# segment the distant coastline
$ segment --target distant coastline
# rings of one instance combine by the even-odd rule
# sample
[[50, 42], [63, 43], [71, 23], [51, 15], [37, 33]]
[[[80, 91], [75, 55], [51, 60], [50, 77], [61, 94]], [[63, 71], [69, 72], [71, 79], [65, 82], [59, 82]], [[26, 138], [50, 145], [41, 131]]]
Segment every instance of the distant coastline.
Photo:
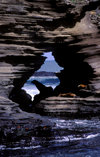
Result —
[[55, 76], [57, 75], [53, 72], [40, 71], [38, 71], [34, 73], [34, 76]]

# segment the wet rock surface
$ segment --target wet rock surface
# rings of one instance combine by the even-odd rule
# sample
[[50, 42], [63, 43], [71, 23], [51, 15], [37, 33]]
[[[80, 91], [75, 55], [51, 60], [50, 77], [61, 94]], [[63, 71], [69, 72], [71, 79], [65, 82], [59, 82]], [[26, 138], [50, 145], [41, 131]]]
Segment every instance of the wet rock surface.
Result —
[[[99, 30], [100, 26], [99, 9], [100, 1], [98, 0], [75, 1], [65, 0], [67, 1], [59, 0], [60, 1], [44, 0], [31, 1], [25, 0], [2, 0], [0, 7], [0, 124], [1, 128], [0, 132], [1, 144], [7, 144], [7, 141], [12, 143], [8, 146], [11, 147], [14, 140], [14, 145], [18, 146], [25, 145], [21, 140], [23, 135], [28, 143], [26, 146], [30, 146], [32, 141], [32, 136], [38, 137], [42, 136], [44, 139], [38, 138], [35, 141], [35, 146], [44, 144], [50, 145], [52, 143], [48, 142], [50, 137], [46, 138], [46, 134], [51, 134], [52, 139], [54, 136], [55, 130], [59, 130], [55, 124], [55, 121], [51, 120], [47, 117], [41, 116], [38, 114], [25, 112], [20, 108], [19, 104], [9, 99], [10, 94], [13, 92], [13, 94], [20, 89], [29, 77], [41, 66], [45, 59], [40, 55], [44, 52], [53, 51], [56, 60], [60, 66], [64, 67], [64, 71], [58, 75], [61, 81], [61, 84], [57, 90], [58, 92], [57, 94], [68, 92], [74, 92], [77, 96], [77, 92], [76, 86], [82, 83], [84, 84], [88, 84], [93, 86], [93, 93], [91, 97], [83, 98], [80, 95], [80, 98], [71, 98], [51, 97], [41, 101], [37, 106], [36, 109], [42, 109], [43, 113], [47, 115], [54, 116], [60, 116], [61, 114], [65, 117], [70, 114], [74, 117], [77, 112], [81, 111], [81, 115], [90, 113], [90, 116], [99, 115], [100, 105], [100, 99], [99, 101], [100, 93], [100, 35]], [[66, 132], [66, 129], [61, 131], [61, 137], [64, 132]], [[41, 142], [36, 145], [36, 141], [38, 141], [41, 139]], [[41, 135], [40, 130], [42, 130], [45, 135]], [[20, 142], [15, 145], [15, 141]], [[2, 151], [6, 148], [2, 146]], [[88, 66], [91, 70], [86, 69]], [[56, 129], [52, 129], [55, 125]], [[82, 68], [80, 71], [78, 67]], [[2, 156], [5, 154], [3, 152]], [[76, 62], [74, 59], [75, 56]], [[85, 64], [86, 68], [84, 69]], [[87, 72], [92, 71], [89, 73]]]

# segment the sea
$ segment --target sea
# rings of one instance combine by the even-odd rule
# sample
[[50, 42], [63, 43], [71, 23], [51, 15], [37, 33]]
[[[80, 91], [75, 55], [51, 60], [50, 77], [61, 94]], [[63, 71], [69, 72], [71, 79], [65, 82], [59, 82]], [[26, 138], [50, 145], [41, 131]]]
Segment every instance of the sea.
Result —
[[19, 157], [45, 157], [100, 157], [100, 121], [98, 118], [94, 118], [90, 120], [86, 119], [83, 120], [79, 119], [75, 119], [71, 120], [69, 119], [45, 117], [45, 121], [47, 119], [55, 123], [55, 125], [52, 129], [52, 133], [54, 130], [54, 135], [47, 137], [45, 135], [42, 137], [38, 137], [32, 136], [30, 140], [28, 141], [27, 141], [23, 139], [19, 142], [14, 142], [10, 143], [6, 146], [7, 145], [0, 145], [0, 151], [1, 157]]
[[22, 88], [24, 90], [30, 95], [31, 95], [32, 99], [33, 100], [34, 100], [34, 96], [38, 94], [39, 94], [39, 90], [36, 87], [32, 82], [33, 80], [37, 80], [38, 81], [47, 87], [49, 87], [49, 86], [53, 88], [53, 89], [60, 84], [60, 82], [59, 78], [55, 75], [62, 70], [63, 70], [63, 67], [60, 67], [57, 62], [56, 63], [54, 56], [53, 58], [52, 52], [46, 52], [48, 53], [44, 53], [43, 56], [46, 57], [44, 64], [33, 74], [34, 75], [30, 77], [27, 81]]

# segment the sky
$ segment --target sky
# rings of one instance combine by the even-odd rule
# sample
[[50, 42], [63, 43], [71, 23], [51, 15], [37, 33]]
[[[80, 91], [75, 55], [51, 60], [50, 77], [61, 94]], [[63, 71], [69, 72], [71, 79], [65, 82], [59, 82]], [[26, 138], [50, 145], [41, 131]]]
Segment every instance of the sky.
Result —
[[52, 52], [47, 52], [45, 53], [41, 56], [47, 57], [46, 60], [47, 61], [55, 60], [55, 59], [52, 54]]
[[54, 55], [53, 57], [52, 52], [47, 52], [45, 53], [41, 56], [47, 57], [45, 60], [44, 64], [42, 65], [38, 71], [39, 72], [40, 71], [53, 72], [61, 72], [59, 71], [63, 69], [63, 68], [59, 66], [57, 62], [55, 60]]

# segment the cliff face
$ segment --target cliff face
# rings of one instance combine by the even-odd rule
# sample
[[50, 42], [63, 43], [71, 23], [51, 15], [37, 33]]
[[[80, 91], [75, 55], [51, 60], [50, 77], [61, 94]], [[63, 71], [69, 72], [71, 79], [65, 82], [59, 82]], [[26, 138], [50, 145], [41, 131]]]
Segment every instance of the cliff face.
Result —
[[[81, 2], [77, 0], [73, 1], [69, 0], [39, 0], [35, 1], [29, 0], [2, 0], [0, 7], [0, 117], [1, 125], [4, 125], [10, 118], [13, 122], [15, 118], [17, 122], [26, 124], [30, 119], [34, 120], [41, 119], [41, 117], [39, 117], [34, 114], [26, 113], [20, 109], [18, 104], [15, 103], [9, 99], [9, 95], [13, 89], [17, 90], [21, 88], [26, 81], [33, 73], [36, 70], [40, 67], [44, 60], [41, 56], [42, 53], [48, 51], [53, 51], [56, 60], [58, 61], [59, 65], [63, 66], [65, 69], [59, 76], [61, 81], [61, 85], [58, 90], [62, 92], [66, 92], [66, 88], [69, 88], [69, 90], [73, 91], [73, 87], [77, 82], [77, 84], [85, 83], [92, 84], [96, 96], [100, 95], [100, 36], [99, 32], [100, 22], [100, 15], [99, 0], [91, 0], [81, 1]], [[95, 99], [93, 94], [92, 99]], [[49, 101], [52, 101], [52, 97]], [[60, 98], [58, 96], [57, 100]], [[81, 67], [81, 70], [78, 69]], [[53, 103], [55, 104], [55, 100]], [[48, 110], [49, 113], [49, 107]], [[27, 119], [27, 121], [24, 120]]]

